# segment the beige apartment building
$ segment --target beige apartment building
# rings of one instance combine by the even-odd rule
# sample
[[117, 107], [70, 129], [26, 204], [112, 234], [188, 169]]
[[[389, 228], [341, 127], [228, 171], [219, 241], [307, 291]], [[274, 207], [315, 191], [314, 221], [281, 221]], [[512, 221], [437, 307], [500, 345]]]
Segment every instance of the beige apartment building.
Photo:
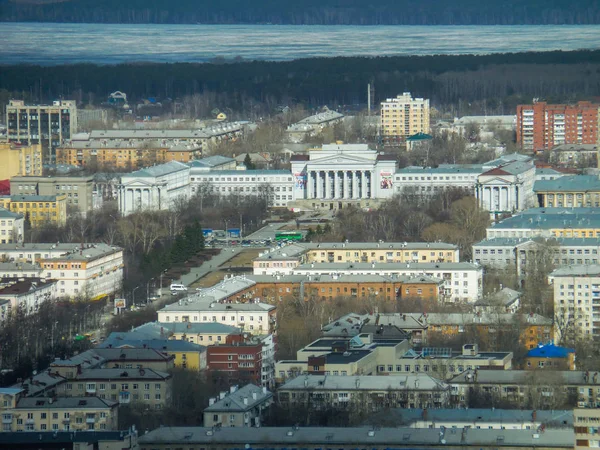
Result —
[[17, 176], [42, 176], [42, 146], [39, 144], [23, 145], [7, 142], [0, 142], [0, 174], [0, 180], [5, 180]]
[[59, 176], [53, 177], [31, 176], [17, 176], [10, 179], [10, 185], [11, 195], [39, 195], [43, 196], [52, 195], [65, 195], [67, 207], [84, 214], [92, 211], [94, 207], [93, 193], [94, 189], [94, 175], [89, 176]]
[[133, 369], [108, 368], [104, 369], [93, 369], [77, 374], [75, 378], [69, 380], [58, 388], [58, 396], [77, 397], [89, 395], [97, 396], [102, 399], [106, 399], [119, 402], [121, 404], [140, 403], [154, 409], [162, 409], [170, 399], [170, 389], [171, 375], [165, 372], [156, 371], [151, 369]]
[[417, 98], [413, 98], [408, 91], [394, 98], [389, 98], [381, 103], [381, 134], [384, 145], [389, 146], [397, 146], [405, 143], [407, 138], [418, 133], [430, 133], [430, 106], [429, 99]]
[[0, 411], [2, 415], [2, 432], [15, 432], [34, 431], [38, 432], [51, 431], [109, 431], [118, 429], [118, 402], [94, 397], [78, 397], [64, 398], [42, 397], [26, 397], [22, 389], [14, 388], [1, 388], [0, 393], [1, 400]]
[[307, 263], [335, 262], [346, 263], [354, 262], [385, 263], [416, 263], [459, 262], [459, 251], [457, 245], [437, 242], [428, 243], [424, 242], [399, 243], [389, 242], [374, 243], [370, 242], [356, 242], [354, 243], [330, 243], [298, 244], [306, 248], [305, 258]]

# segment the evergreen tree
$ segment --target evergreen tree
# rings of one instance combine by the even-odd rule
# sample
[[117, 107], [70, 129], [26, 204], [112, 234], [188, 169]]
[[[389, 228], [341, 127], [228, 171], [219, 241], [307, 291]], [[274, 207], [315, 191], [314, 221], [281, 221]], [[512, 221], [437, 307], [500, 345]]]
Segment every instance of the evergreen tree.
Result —
[[253, 163], [249, 154], [248, 152], [244, 160], [244, 165], [245, 165], [247, 170], [254, 170], [256, 167], [254, 163]]

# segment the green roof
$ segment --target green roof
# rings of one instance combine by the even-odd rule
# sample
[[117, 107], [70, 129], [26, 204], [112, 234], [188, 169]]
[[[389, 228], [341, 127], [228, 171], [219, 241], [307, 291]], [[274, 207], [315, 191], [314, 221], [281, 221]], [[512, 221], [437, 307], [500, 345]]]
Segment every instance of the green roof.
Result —
[[420, 132], [407, 138], [407, 141], [412, 141], [410, 142], [417, 141], [431, 140], [434, 138], [430, 135], [425, 133]]
[[564, 176], [551, 180], [542, 180], [534, 182], [534, 192], [545, 192], [549, 191], [562, 192], [577, 192], [600, 191], [600, 180], [597, 176], [591, 175], [574, 175], [570, 176]]

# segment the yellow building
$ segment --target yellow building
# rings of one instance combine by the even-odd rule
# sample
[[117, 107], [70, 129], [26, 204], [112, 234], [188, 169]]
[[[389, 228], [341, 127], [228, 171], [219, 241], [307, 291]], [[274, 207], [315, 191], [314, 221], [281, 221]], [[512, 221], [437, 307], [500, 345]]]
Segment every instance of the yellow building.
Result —
[[27, 397], [24, 391], [19, 388], [0, 388], [0, 410], [2, 417], [2, 432], [45, 431], [109, 431], [118, 429], [118, 402], [93, 396], [86, 396], [65, 398]]
[[410, 92], [406, 92], [394, 98], [389, 98], [381, 103], [381, 133], [384, 145], [392, 146], [402, 144], [406, 141], [406, 138], [418, 133], [430, 133], [430, 107], [428, 99], [418, 98], [412, 98]]
[[600, 207], [600, 180], [598, 176], [590, 175], [575, 175], [571, 176], [565, 176], [551, 180], [541, 180], [534, 183], [534, 190], [540, 207], [565, 207], [569, 208], [578, 207]]
[[85, 167], [95, 165], [101, 168], [112, 169], [137, 169], [167, 162], [174, 161], [185, 163], [201, 157], [202, 153], [200, 144], [186, 143], [176, 143], [172, 141], [148, 140], [126, 141], [108, 140], [90, 140], [88, 141], [73, 141], [56, 149], [56, 163], [61, 164], [67, 164]]
[[306, 263], [318, 262], [345, 263], [357, 262], [400, 263], [406, 262], [413, 263], [454, 262], [459, 262], [459, 251], [457, 245], [437, 242], [430, 243], [420, 242], [402, 243], [395, 243], [391, 242], [375, 243], [355, 242], [357, 243], [339, 243], [299, 244], [307, 250], [305, 254]]
[[51, 223], [61, 226], [66, 223], [67, 213], [67, 197], [64, 195], [20, 195], [4, 196], [0, 197], [0, 206], [6, 209], [23, 215], [29, 222], [33, 228], [41, 226], [47, 223]]
[[15, 176], [42, 176], [42, 148], [40, 144], [35, 144], [27, 146], [6, 142], [0, 142], [0, 174], [0, 180], [10, 179]]

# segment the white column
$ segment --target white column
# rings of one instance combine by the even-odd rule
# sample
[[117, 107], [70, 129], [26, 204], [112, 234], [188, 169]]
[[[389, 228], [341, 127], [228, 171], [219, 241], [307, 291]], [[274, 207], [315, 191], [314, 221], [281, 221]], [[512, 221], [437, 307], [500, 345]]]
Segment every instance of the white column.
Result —
[[317, 171], [316, 173], [317, 189], [317, 197], [318, 199], [322, 199], [323, 197], [323, 185], [321, 177], [321, 171]]
[[307, 178], [308, 192], [308, 197], [309, 199], [313, 199], [315, 195], [314, 175], [315, 175], [314, 171], [309, 171], [308, 174]]
[[493, 195], [492, 188], [490, 185], [488, 188], [487, 186], [488, 192], [488, 197], [489, 201], [487, 209], [490, 211], [494, 208], [492, 208], [493, 204]]
[[333, 170], [334, 184], [334, 194], [333, 196], [335, 199], [340, 198], [340, 186], [339, 171], [335, 170], [334, 172]]
[[332, 198], [331, 193], [331, 172], [326, 170], [325, 175], [325, 198], [327, 199]]
[[343, 179], [343, 198], [345, 199], [349, 198], [349, 187], [348, 172], [346, 171], [342, 171]]
[[352, 199], [356, 199], [360, 198], [360, 195], [358, 191], [358, 175], [356, 171], [352, 171], [351, 173], [352, 179]]

